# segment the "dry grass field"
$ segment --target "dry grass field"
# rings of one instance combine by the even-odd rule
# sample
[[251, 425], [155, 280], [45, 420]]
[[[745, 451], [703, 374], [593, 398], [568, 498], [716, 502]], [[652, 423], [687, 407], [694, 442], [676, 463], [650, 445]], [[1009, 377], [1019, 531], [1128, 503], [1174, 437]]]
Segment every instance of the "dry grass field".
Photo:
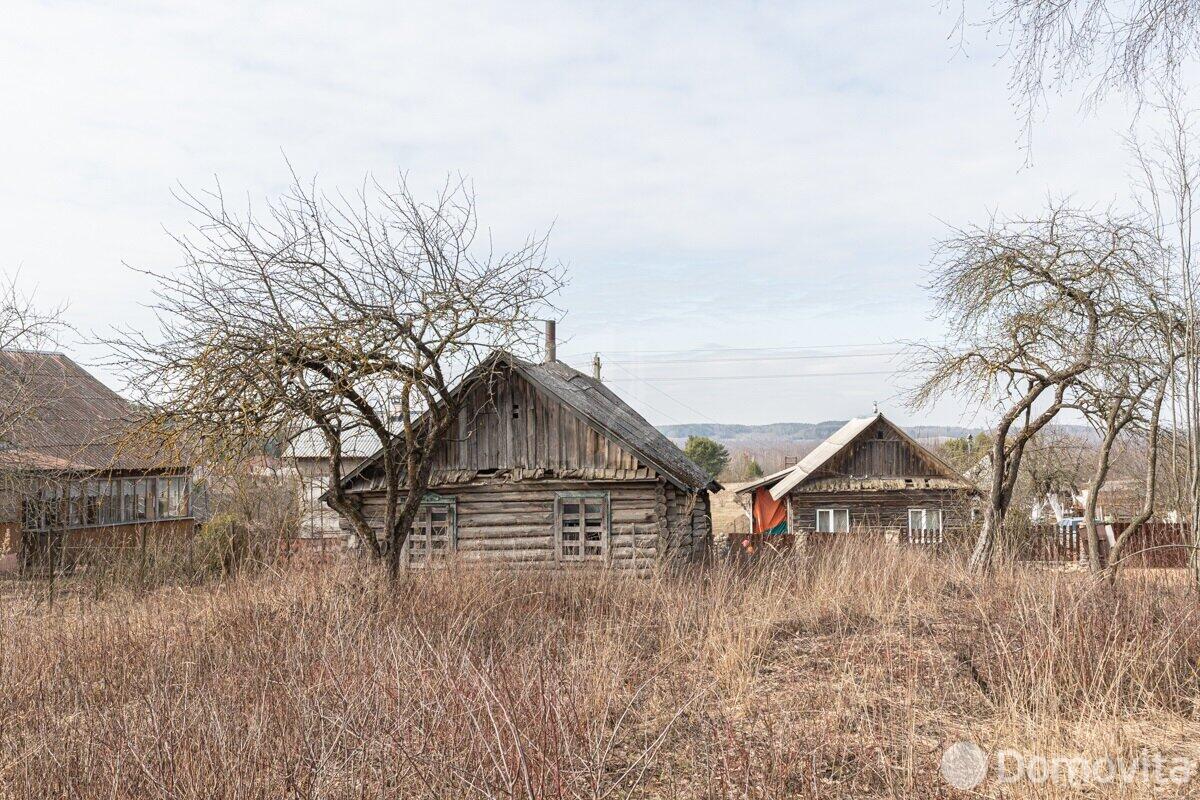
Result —
[[847, 549], [804, 563], [789, 558], [744, 571], [724, 567], [651, 579], [443, 570], [406, 576], [391, 586], [369, 568], [347, 565], [268, 571], [213, 583], [135, 593], [112, 586], [97, 592], [80, 578], [48, 602], [46, 585], [12, 584], [0, 608], [0, 798], [508, 798], [1175, 797], [1200, 789], [1147, 782], [1087, 784], [988, 781], [969, 793], [948, 786], [938, 766], [945, 747], [959, 740], [1046, 755], [1135, 758], [1145, 748], [1168, 757], [1200, 758], [1200, 634], [1195, 597], [1180, 583], [1154, 573], [1130, 574], [1113, 593], [1074, 573], [1005, 571], [981, 581], [919, 553]]

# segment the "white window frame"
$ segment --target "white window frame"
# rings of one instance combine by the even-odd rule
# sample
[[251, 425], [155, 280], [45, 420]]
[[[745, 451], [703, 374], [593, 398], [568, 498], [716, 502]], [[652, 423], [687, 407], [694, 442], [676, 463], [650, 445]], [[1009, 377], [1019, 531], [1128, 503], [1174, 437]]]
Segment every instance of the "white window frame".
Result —
[[[555, 546], [556, 560], [570, 562], [608, 562], [610, 554], [612, 530], [612, 506], [609, 492], [561, 492], [556, 494], [554, 512]], [[573, 540], [564, 537], [564, 506], [568, 504], [578, 504], [579, 538]], [[595, 525], [589, 526], [588, 520], [598, 518], [586, 516], [589, 502], [594, 505], [598, 500], [602, 505], [598, 531], [594, 530]], [[599, 533], [599, 540], [587, 541], [588, 533]]]
[[[944, 529], [944, 516], [942, 508], [908, 508], [908, 523], [909, 533], [911, 534], [917, 531], [935, 533], [940, 537]], [[936, 528], [928, 525], [929, 518], [931, 514], [936, 514], [937, 518], [937, 524]], [[920, 527], [913, 526], [914, 513], [919, 514], [921, 522]]]
[[[841, 508], [829, 507], [816, 509], [816, 525], [815, 530], [819, 533], [849, 533], [851, 524], [849, 508]], [[838, 514], [844, 514], [845, 518], [845, 528], [838, 531], [836, 522]], [[822, 529], [822, 516], [827, 515], [829, 522], [828, 529]]]
[[[457, 511], [455, 499], [434, 495], [430, 495], [422, 499], [404, 545], [406, 563], [423, 565], [447, 561], [457, 550]], [[444, 547], [434, 548], [433, 523], [432, 516], [434, 508], [445, 508], [447, 516]]]

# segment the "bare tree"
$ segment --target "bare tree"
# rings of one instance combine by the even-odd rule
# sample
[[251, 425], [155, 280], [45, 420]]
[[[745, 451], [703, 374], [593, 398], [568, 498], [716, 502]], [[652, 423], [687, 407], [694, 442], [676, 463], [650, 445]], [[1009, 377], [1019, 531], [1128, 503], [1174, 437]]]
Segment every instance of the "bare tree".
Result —
[[[185, 259], [179, 272], [160, 275], [156, 304], [161, 327], [154, 338], [127, 331], [113, 342], [130, 369], [130, 384], [163, 434], [203, 438], [210, 455], [238, 455], [251, 443], [303, 427], [318, 431], [328, 444], [329, 503], [351, 526], [370, 553], [398, 569], [401, 549], [429, 482], [434, 450], [450, 433], [459, 411], [454, 383], [499, 347], [524, 353], [537, 339], [532, 321], [554, 311], [549, 300], [562, 284], [563, 269], [546, 261], [546, 237], [531, 237], [513, 251], [498, 254], [480, 235], [473, 192], [463, 181], [448, 182], [430, 202], [419, 200], [402, 175], [394, 187], [370, 180], [354, 195], [326, 195], [294, 178], [291, 190], [260, 212], [231, 210], [221, 190], [178, 195], [196, 218], [191, 234], [176, 237]], [[378, 438], [385, 502], [378, 520], [343, 488], [343, 441], [366, 430]]]
[[[43, 350], [57, 345], [58, 339], [66, 329], [62, 316], [64, 311], [61, 307], [42, 309], [37, 306], [33, 298], [20, 290], [16, 276], [2, 276], [0, 280], [0, 351], [15, 350]], [[27, 419], [45, 399], [36, 397], [32, 376], [19, 370], [5, 369], [0, 377], [0, 442], [11, 443], [15, 433], [23, 420]]]
[[[1181, 314], [1159, 278], [1165, 265], [1147, 261], [1148, 270], [1139, 280], [1137, 275], [1126, 276], [1131, 285], [1123, 297], [1124, 305], [1113, 308], [1101, 334], [1095, 367], [1079, 377], [1072, 391], [1075, 405], [1095, 427], [1100, 438], [1084, 504], [1084, 518], [1089, 564], [1093, 572], [1115, 571], [1124, 544], [1153, 514], [1157, 483], [1157, 463], [1161, 425], [1161, 413], [1177, 363], [1179, 347], [1175, 344], [1182, 330]], [[1139, 437], [1148, 451], [1143, 483], [1143, 506], [1114, 538], [1107, 565], [1102, 561], [1096, 516], [1099, 497], [1112, 469], [1114, 449], [1122, 437]]]
[[1025, 450], [1022, 461], [1023, 478], [1018, 490], [1026, 495], [1030, 505], [1049, 496], [1073, 495], [1083, 482], [1083, 476], [1091, 447], [1089, 442], [1060, 426], [1049, 425], [1032, 438]]
[[[1011, 64], [1010, 86], [1028, 125], [1037, 109], [1043, 104], [1048, 89], [1089, 80], [1088, 102], [1094, 102], [1113, 89], [1124, 90], [1140, 100], [1153, 85], [1177, 82], [1183, 66], [1200, 52], [1200, 0], [992, 0], [985, 27], [1008, 38]], [[965, 7], [959, 23], [966, 20]]]
[[969, 563], [979, 570], [991, 563], [1004, 536], [1004, 523], [1021, 470], [1022, 457], [1034, 438], [1065, 409], [1073, 407], [1071, 391], [1096, 363], [1103, 326], [1116, 309], [1123, 307], [1130, 282], [1145, 274], [1158, 258], [1159, 246], [1154, 236], [1134, 219], [1107, 214], [1099, 216], [1056, 205], [1041, 219], [990, 222], [987, 226], [955, 231], [936, 251], [933, 289], [936, 311], [948, 323], [950, 345], [918, 345], [913, 352], [913, 365], [929, 376], [912, 392], [912, 403], [924, 405], [947, 393], [968, 397], [999, 414], [992, 436], [983, 522]]
[[[1186, 498], [1185, 518], [1193, 530], [1191, 562], [1194, 582], [1200, 587], [1200, 488], [1200, 346], [1197, 305], [1200, 300], [1200, 278], [1197, 274], [1194, 247], [1198, 189], [1200, 185], [1200, 158], [1193, 112], [1189, 111], [1186, 95], [1178, 89], [1167, 89], [1155, 105], [1166, 123], [1148, 135], [1130, 134], [1129, 145], [1138, 168], [1137, 199], [1158, 235], [1170, 248], [1170, 282], [1182, 316], [1181, 343], [1169, 340], [1180, 367], [1171, 374], [1171, 469], [1178, 494]], [[1181, 470], [1179, 455], [1186, 456]]]
[[[31, 457], [22, 444], [27, 427], [40, 410], [57, 399], [61, 386], [48, 385], [35, 374], [35, 361], [16, 358], [0, 360], [0, 521], [0, 539], [9, 539], [8, 547], [0, 546], [0, 552], [16, 544], [15, 535], [25, 536], [22, 519], [29, 503], [34, 502], [41, 482], [39, 468], [44, 465], [31, 462]], [[5, 275], [0, 280], [0, 351], [52, 349], [66, 330], [62, 307], [41, 309], [33, 298], [20, 290], [17, 275]], [[26, 539], [21, 545], [22, 556], [28, 560], [34, 544]]]

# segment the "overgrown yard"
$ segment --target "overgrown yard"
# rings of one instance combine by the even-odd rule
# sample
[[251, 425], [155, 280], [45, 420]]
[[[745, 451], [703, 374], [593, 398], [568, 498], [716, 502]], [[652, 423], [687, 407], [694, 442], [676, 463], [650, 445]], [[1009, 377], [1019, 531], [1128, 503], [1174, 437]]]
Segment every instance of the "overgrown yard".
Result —
[[370, 569], [353, 565], [273, 571], [190, 588], [159, 588], [142, 596], [109, 589], [98, 597], [81, 583], [47, 603], [46, 586], [14, 585], [0, 613], [0, 797], [214, 798], [357, 797], [942, 797], [1177, 796], [1200, 791], [1200, 775], [1183, 787], [1145, 779], [1084, 784], [986, 781], [969, 793], [950, 787], [939, 768], [944, 750], [960, 740], [1037, 755], [1135, 760], [1145, 750], [1167, 759], [1200, 758], [1200, 633], [1195, 598], [1183, 584], [1152, 573], [1126, 576], [1114, 592], [1078, 574], [1008, 571], [982, 581], [918, 553], [834, 552], [809, 565], [788, 559], [746, 573], [723, 568], [650, 580], [448, 570], [408, 575], [392, 586]]

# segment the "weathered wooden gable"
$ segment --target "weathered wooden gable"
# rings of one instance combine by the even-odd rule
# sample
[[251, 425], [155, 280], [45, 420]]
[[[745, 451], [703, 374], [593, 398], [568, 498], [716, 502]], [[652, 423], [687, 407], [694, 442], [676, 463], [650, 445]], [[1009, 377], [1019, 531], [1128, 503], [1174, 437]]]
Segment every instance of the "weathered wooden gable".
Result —
[[435, 470], [477, 472], [519, 470], [544, 470], [554, 473], [588, 472], [622, 478], [654, 478], [654, 471], [609, 436], [589, 424], [582, 416], [558, 399], [535, 386], [512, 369], [501, 369], [469, 390], [455, 430], [439, 450], [434, 463]]
[[886, 419], [879, 418], [853, 441], [812, 475], [813, 479], [833, 477], [878, 478], [957, 477], [929, 453], [896, 430]]

